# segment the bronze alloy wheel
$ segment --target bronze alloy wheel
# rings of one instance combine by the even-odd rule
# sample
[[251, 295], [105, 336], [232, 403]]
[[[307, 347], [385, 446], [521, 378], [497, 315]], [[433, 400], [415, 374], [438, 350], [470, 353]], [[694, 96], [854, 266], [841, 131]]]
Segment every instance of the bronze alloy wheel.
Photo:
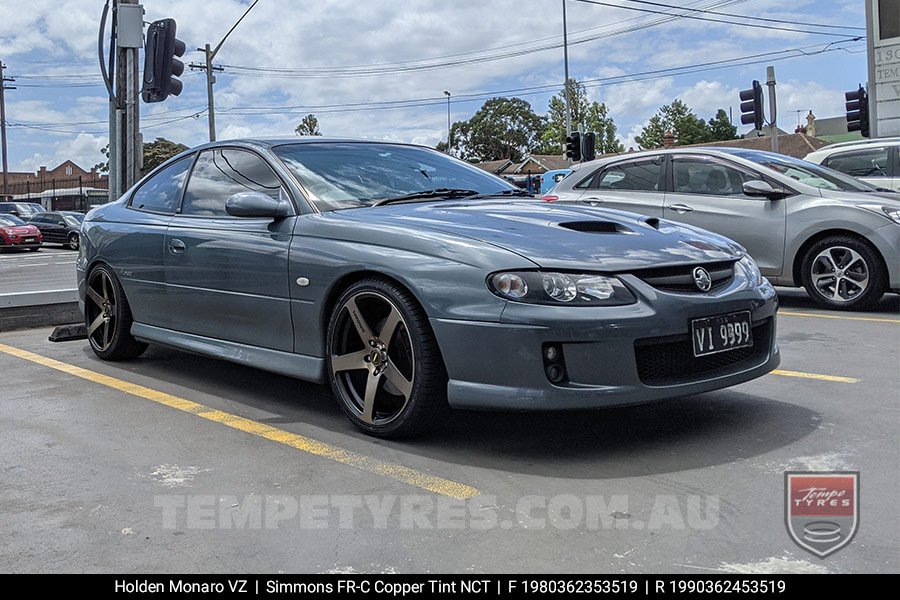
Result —
[[88, 339], [93, 350], [97, 356], [105, 360], [124, 360], [139, 357], [147, 348], [146, 344], [135, 339], [130, 332], [133, 321], [131, 311], [123, 290], [111, 268], [101, 264], [92, 269], [85, 284], [84, 310]]
[[327, 362], [332, 388], [342, 408], [356, 426], [370, 434], [385, 437], [394, 437], [418, 433], [433, 425], [446, 407], [446, 374], [437, 344], [425, 313], [408, 291], [391, 281], [373, 278], [355, 283], [338, 299], [329, 322], [327, 344]]

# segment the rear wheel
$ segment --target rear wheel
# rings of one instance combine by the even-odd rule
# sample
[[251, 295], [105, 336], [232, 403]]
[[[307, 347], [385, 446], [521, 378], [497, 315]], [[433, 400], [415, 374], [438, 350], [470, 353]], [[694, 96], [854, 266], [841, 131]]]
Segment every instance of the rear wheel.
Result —
[[40, 247], [32, 247], [28, 249], [32, 252], [36, 252], [41, 249], [40, 248]]
[[338, 299], [329, 322], [326, 351], [332, 389], [341, 407], [355, 425], [368, 434], [383, 437], [397, 437], [419, 433], [430, 427], [446, 408], [446, 374], [437, 344], [425, 313], [410, 294], [395, 282], [372, 278], [355, 283]]
[[862, 310], [870, 307], [882, 297], [886, 286], [886, 275], [876, 251], [868, 244], [858, 239], [847, 236], [832, 236], [819, 241], [810, 248], [805, 255], [802, 267], [802, 276], [803, 284], [812, 299], [822, 306], [835, 309]]
[[96, 355], [102, 359], [112, 361], [125, 360], [138, 357], [146, 350], [147, 344], [137, 341], [130, 333], [133, 318], [123, 290], [111, 268], [105, 265], [99, 265], [91, 271], [86, 283], [85, 310], [85, 320], [89, 342]]
[[67, 238], [66, 245], [69, 249], [77, 251], [79, 248], [80, 242], [80, 238], [78, 232], [71, 232]]

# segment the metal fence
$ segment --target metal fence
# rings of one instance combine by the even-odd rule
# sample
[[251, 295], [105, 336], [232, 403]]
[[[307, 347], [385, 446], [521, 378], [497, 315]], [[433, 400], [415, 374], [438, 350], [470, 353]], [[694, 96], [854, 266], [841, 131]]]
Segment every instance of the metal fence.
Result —
[[109, 185], [108, 178], [79, 176], [79, 177], [61, 179], [55, 178], [43, 180], [30, 180], [23, 182], [8, 183], [6, 194], [0, 188], [0, 199], [36, 202], [41, 204], [49, 210], [87, 210], [90, 206], [100, 203], [101, 198], [105, 202], [106, 195], [102, 192], [108, 189]]

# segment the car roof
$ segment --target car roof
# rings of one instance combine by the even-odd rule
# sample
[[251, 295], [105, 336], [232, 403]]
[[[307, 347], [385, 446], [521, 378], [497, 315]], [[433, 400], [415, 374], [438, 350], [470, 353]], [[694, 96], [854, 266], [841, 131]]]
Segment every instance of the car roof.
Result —
[[781, 154], [760, 150], [741, 148], [714, 146], [688, 146], [682, 147], [664, 148], [634, 152], [628, 152], [601, 157], [593, 161], [573, 165], [573, 169], [578, 170], [609, 164], [617, 161], [674, 154], [719, 155], [735, 156], [739, 158], [744, 158], [750, 155], [766, 156], [779, 159], [792, 158]]
[[886, 137], [882, 138], [875, 138], [842, 142], [828, 145], [816, 151], [819, 152], [844, 148], [849, 148], [859, 146], [894, 144], [900, 144], [900, 137]]
[[287, 145], [318, 143], [365, 143], [399, 145], [424, 147], [420, 145], [386, 140], [315, 136], [296, 136], [294, 137], [252, 138], [238, 138], [226, 140], [219, 140], [191, 148], [188, 152], [224, 146], [239, 145], [255, 146], [262, 148], [270, 148], [278, 146]]

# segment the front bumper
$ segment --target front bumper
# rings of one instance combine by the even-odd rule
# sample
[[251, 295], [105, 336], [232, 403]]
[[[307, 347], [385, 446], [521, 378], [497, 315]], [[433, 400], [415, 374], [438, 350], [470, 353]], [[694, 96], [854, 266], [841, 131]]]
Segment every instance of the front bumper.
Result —
[[[615, 307], [561, 307], [508, 303], [500, 323], [439, 319], [431, 320], [449, 374], [448, 399], [454, 408], [500, 410], [557, 410], [595, 408], [640, 403], [710, 391], [749, 381], [775, 369], [781, 361], [776, 339], [777, 296], [770, 284], [751, 289], [738, 280], [715, 294], [666, 293], [653, 288], [633, 276], [620, 277], [638, 296], [637, 304]], [[684, 345], [690, 347], [689, 328], [691, 319], [750, 310], [754, 328], [754, 348], [749, 351], [734, 350], [717, 355], [710, 361], [696, 361]], [[543, 349], [547, 343], [561, 347], [569, 379], [561, 384], [552, 384], [546, 375]]]
[[900, 291], [900, 227], [895, 223], [894, 222], [874, 230], [868, 234], [869, 240], [874, 243], [884, 259], [887, 268], [888, 284], [890, 290]]
[[19, 249], [38, 248], [42, 247], [43, 243], [44, 242], [40, 239], [32, 242], [27, 242], [16, 240], [11, 240], [11, 243], [7, 244], [0, 244], [0, 249], [4, 250], [9, 249]]

